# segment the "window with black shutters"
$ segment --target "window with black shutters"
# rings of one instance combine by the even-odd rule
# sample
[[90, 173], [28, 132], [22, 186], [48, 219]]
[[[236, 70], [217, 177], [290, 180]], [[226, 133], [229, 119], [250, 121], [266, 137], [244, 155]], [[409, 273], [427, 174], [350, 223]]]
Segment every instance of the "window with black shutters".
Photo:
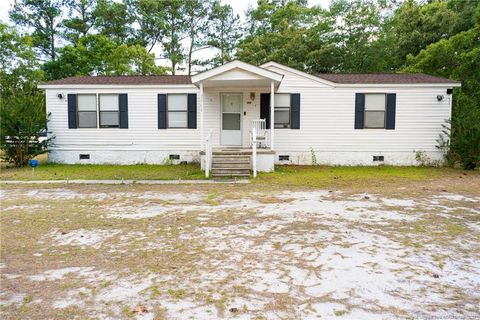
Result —
[[290, 128], [291, 116], [291, 101], [290, 94], [279, 94], [274, 94], [274, 128]]
[[100, 128], [119, 128], [119, 96], [116, 94], [99, 94], [99, 105], [100, 115], [99, 119], [100, 124]]
[[188, 94], [167, 94], [167, 110], [168, 108], [167, 118], [168, 128], [187, 128], [188, 112]]
[[366, 93], [365, 96], [364, 126], [364, 128], [381, 129], [385, 128], [386, 110], [386, 94], [376, 93]]
[[78, 94], [77, 97], [77, 118], [78, 128], [97, 128], [97, 115], [96, 94]]

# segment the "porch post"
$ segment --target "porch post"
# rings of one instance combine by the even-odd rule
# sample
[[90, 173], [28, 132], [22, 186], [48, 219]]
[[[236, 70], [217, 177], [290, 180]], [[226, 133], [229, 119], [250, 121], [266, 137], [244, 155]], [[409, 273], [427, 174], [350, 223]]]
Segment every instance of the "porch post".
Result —
[[270, 149], [273, 150], [274, 148], [274, 81], [271, 81], [271, 85], [270, 104]]
[[205, 151], [205, 146], [204, 127], [204, 101], [203, 94], [204, 96], [203, 85], [203, 81], [199, 83], [200, 93], [199, 92], [200, 106], [200, 127], [201, 147], [201, 151]]

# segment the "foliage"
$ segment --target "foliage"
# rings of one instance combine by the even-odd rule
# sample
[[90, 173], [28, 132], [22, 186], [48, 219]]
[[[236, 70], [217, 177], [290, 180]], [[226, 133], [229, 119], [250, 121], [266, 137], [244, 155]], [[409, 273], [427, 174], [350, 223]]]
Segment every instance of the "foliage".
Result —
[[37, 139], [41, 130], [46, 130], [47, 123], [43, 99], [43, 93], [36, 89], [36, 84], [42, 79], [43, 73], [40, 69], [34, 52], [32, 38], [28, 36], [21, 36], [14, 30], [0, 23], [0, 147], [3, 152], [3, 158], [17, 166], [25, 165], [31, 158], [45, 151], [46, 142], [39, 143]]
[[47, 56], [52, 60], [56, 59], [57, 44], [62, 11], [64, 3], [64, 0], [20, 0], [15, 2], [13, 8], [10, 12], [10, 17], [16, 25], [33, 29], [32, 38], [34, 46], [39, 48], [43, 54]]
[[8, 100], [0, 99], [0, 147], [3, 153], [2, 158], [18, 167], [25, 166], [29, 160], [40, 154], [45, 153], [49, 140], [39, 141], [40, 133], [46, 130], [47, 126], [47, 118], [45, 117], [44, 100], [43, 95], [36, 92], [30, 92], [20, 91]]
[[234, 51], [241, 36], [240, 19], [239, 15], [235, 13], [230, 5], [221, 5], [220, 1], [215, 1], [212, 10], [210, 18], [211, 23], [208, 33], [208, 45], [219, 51], [209, 62], [211, 65], [216, 66], [221, 65], [232, 60]]
[[408, 67], [404, 70], [414, 72], [422, 72], [462, 80], [462, 88], [455, 90], [453, 103], [452, 126], [450, 140], [450, 159], [459, 159], [464, 169], [472, 169], [480, 165], [480, 74], [477, 70], [480, 70], [480, 25], [469, 30], [459, 33], [449, 39], [443, 39], [428, 46], [416, 56], [408, 55]]
[[158, 66], [156, 66], [153, 54], [148, 53], [144, 47], [137, 45], [118, 44], [103, 35], [89, 35], [80, 39], [76, 46], [69, 45], [62, 48], [60, 58], [55, 61], [48, 62], [44, 66], [48, 79], [54, 79], [77, 75], [138, 75], [161, 74], [165, 73], [166, 69]]

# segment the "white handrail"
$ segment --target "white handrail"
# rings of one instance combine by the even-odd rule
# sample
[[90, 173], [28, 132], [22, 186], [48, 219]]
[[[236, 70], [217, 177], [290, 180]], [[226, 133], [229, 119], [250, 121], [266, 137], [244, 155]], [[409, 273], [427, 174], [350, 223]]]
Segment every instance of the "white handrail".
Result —
[[255, 129], [256, 133], [256, 139], [259, 144], [260, 142], [260, 147], [264, 146], [265, 148], [267, 145], [267, 134], [266, 123], [265, 119], [255, 119], [253, 120], [252, 121], [252, 130]]
[[256, 134], [257, 132], [255, 127], [252, 127], [252, 165], [253, 177], [255, 178], [257, 175], [257, 136]]
[[213, 133], [213, 129], [210, 129], [208, 133], [206, 138], [205, 159], [205, 178], [209, 178], [210, 171], [212, 162], [212, 154], [213, 144], [212, 139]]

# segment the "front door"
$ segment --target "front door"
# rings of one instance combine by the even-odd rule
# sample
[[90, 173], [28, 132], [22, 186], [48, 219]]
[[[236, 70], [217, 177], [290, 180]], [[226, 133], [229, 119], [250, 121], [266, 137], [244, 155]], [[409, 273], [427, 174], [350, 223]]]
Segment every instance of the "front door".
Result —
[[242, 145], [242, 94], [221, 94], [221, 144], [227, 146], [238, 146]]

